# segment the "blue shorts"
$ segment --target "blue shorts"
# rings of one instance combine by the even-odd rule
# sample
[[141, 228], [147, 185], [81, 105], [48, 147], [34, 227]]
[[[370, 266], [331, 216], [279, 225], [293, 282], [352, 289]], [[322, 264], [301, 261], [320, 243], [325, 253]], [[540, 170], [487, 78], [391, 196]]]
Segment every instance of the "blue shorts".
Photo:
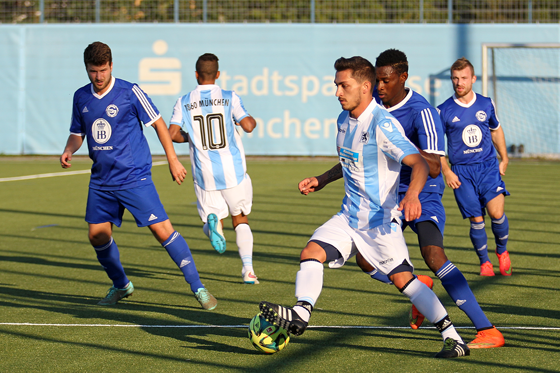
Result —
[[[414, 221], [408, 222], [403, 219], [403, 230], [406, 226], [410, 226], [413, 231], [417, 234], [416, 224], [425, 221], [430, 221], [436, 224], [443, 237], [446, 218], [445, 210], [441, 201], [442, 195], [438, 193], [421, 192], [419, 195], [419, 199], [421, 203], [422, 211], [421, 216]], [[399, 203], [404, 197], [406, 193], [399, 193]]]
[[125, 208], [133, 215], [138, 226], [142, 227], [165, 221], [168, 217], [160, 200], [154, 184], [150, 181], [144, 185], [139, 187], [124, 190], [114, 191], [103, 191], [89, 188], [85, 219], [88, 223], [95, 224], [110, 222], [119, 227], [121, 226], [123, 213]]
[[510, 193], [505, 188], [505, 184], [501, 178], [499, 170], [499, 162], [497, 158], [494, 158], [485, 162], [469, 165], [453, 165], [452, 170], [458, 177], [461, 184], [460, 188], [454, 189], [455, 198], [463, 218], [464, 219], [474, 217], [485, 216], [486, 213], [485, 208], [488, 202], [502, 194], [509, 197]]

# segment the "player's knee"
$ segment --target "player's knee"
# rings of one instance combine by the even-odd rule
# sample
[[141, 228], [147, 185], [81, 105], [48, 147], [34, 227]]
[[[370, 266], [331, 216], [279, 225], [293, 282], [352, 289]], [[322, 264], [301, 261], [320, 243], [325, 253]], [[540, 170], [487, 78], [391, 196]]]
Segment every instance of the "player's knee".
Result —
[[372, 272], [375, 268], [368, 262], [363, 257], [359, 252], [356, 256], [356, 262], [361, 269], [365, 272], [368, 273]]
[[497, 209], [499, 210], [494, 210], [492, 211], [488, 210], [488, 214], [493, 221], [496, 220], [502, 219], [505, 214], [504, 211], [504, 209]]
[[316, 260], [323, 263], [327, 260], [327, 254], [325, 250], [317, 242], [310, 241], [302, 251], [300, 255], [300, 261], [311, 260]]
[[410, 283], [414, 280], [414, 276], [411, 272], [405, 271], [406, 272], [401, 272], [390, 275], [389, 278], [397, 288], [400, 292], [403, 292]]
[[102, 231], [89, 231], [88, 236], [90, 242], [92, 246], [99, 246], [103, 245], [107, 243], [111, 240], [111, 235], [106, 232]]
[[425, 262], [428, 266], [434, 273], [442, 267], [444, 263], [448, 260], [444, 251], [442, 247], [437, 246], [433, 245], [429, 245], [421, 248], [421, 252]]
[[165, 221], [157, 223], [154, 224], [149, 226], [149, 228], [156, 239], [161, 243], [165, 242], [174, 232], [175, 231], [169, 219], [165, 220]]
[[238, 225], [242, 224], [246, 224], [249, 225], [248, 218], [246, 214], [241, 213], [241, 214], [236, 216], [232, 216], [232, 223], [234, 230]]

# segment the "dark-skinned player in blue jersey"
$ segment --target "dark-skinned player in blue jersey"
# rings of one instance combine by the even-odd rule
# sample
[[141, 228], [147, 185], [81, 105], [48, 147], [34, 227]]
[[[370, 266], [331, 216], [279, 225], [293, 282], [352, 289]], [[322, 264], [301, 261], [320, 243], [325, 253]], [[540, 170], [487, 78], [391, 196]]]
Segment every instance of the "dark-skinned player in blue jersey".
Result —
[[[440, 170], [440, 157], [445, 155], [444, 149], [443, 128], [437, 111], [422, 96], [405, 86], [408, 75], [408, 59], [402, 51], [390, 49], [381, 53], [376, 60], [377, 89], [374, 95], [377, 101], [399, 120], [407, 136], [418, 148], [430, 167], [430, 174], [424, 187], [419, 196], [422, 206], [422, 213], [420, 217], [411, 221], [403, 220], [403, 230], [408, 226], [417, 234], [421, 253], [427, 265], [440, 280], [443, 286], [455, 303], [471, 320], [477, 330], [477, 337], [468, 344], [469, 348], [485, 348], [500, 347], [504, 345], [503, 335], [492, 325], [483, 312], [462, 273], [447, 257], [443, 248], [443, 236], [446, 217], [444, 208], [441, 201], [445, 185]], [[358, 254], [357, 259], [359, 266], [373, 278], [383, 282], [391, 282], [386, 276], [378, 272]], [[400, 175], [399, 195], [402, 199], [407, 192], [410, 181], [410, 167], [403, 166]], [[416, 330], [423, 322], [424, 317], [413, 304], [410, 315], [410, 326]], [[429, 276], [418, 275], [419, 279], [431, 288], [434, 283]]]

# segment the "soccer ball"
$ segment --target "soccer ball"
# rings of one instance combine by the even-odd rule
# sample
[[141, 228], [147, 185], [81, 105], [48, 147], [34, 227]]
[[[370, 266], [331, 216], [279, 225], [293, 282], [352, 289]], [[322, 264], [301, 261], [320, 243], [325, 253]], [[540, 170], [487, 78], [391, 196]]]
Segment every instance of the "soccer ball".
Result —
[[248, 336], [254, 347], [258, 350], [267, 354], [272, 354], [281, 351], [288, 343], [290, 338], [288, 333], [285, 329], [270, 323], [259, 313], [251, 321], [248, 328]]

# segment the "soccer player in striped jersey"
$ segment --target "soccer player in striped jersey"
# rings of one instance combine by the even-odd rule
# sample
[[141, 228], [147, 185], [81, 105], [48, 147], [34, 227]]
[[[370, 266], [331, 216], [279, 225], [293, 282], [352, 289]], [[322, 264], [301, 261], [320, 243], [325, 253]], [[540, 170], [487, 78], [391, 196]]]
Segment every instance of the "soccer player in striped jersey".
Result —
[[[431, 289], [415, 277], [400, 224], [403, 209], [407, 221], [416, 220], [421, 214], [422, 207], [418, 197], [427, 179], [429, 167], [416, 148], [405, 135], [402, 127], [394, 117], [372, 99], [372, 95], [375, 79], [375, 69], [370, 62], [361, 57], [339, 58], [335, 63], [336, 95], [343, 109], [337, 121], [337, 149], [340, 162], [330, 170], [319, 176], [304, 179], [298, 186], [303, 195], [318, 191], [331, 182], [344, 177], [345, 193], [341, 211], [316, 230], [300, 255], [300, 269], [296, 277], [296, 306], [289, 308], [267, 302], [260, 302], [260, 311], [267, 320], [287, 329], [291, 334], [300, 335], [305, 331], [315, 304], [321, 292], [323, 284], [323, 262], [336, 261], [340, 266], [357, 251], [381, 272], [387, 275], [392, 282], [440, 331], [444, 340], [444, 348], [434, 356], [441, 358], [450, 358], [469, 355], [470, 351], [453, 326], [445, 309]], [[411, 168], [409, 188], [399, 204], [398, 183], [401, 163]]]
[[[440, 170], [440, 157], [445, 155], [443, 130], [439, 114], [422, 96], [405, 86], [408, 75], [408, 61], [404, 52], [394, 49], [390, 49], [381, 53], [376, 60], [377, 90], [374, 95], [385, 108], [398, 119], [404, 129], [406, 135], [418, 149], [430, 166], [430, 175], [419, 197], [422, 207], [421, 217], [411, 221], [403, 221], [403, 231], [408, 225], [417, 235], [421, 252], [426, 264], [439, 279], [453, 301], [471, 320], [477, 330], [477, 337], [469, 344], [469, 348], [483, 348], [500, 347], [504, 345], [504, 339], [502, 335], [487, 318], [477, 301], [465, 278], [458, 268], [447, 258], [443, 247], [443, 236], [446, 217], [444, 208], [441, 200], [445, 186]], [[410, 167], [403, 166], [400, 173], [399, 198], [403, 199], [410, 185]], [[374, 278], [387, 283], [388, 277], [379, 273], [373, 268], [358, 254], [357, 261], [361, 268]], [[423, 322], [424, 317], [413, 304], [410, 314], [410, 326], [416, 330]], [[418, 275], [418, 278], [429, 286], [433, 287], [433, 282], [429, 276]]]
[[192, 171], [199, 215], [204, 224], [203, 229], [215, 250], [222, 254], [226, 249], [226, 243], [223, 232], [223, 219], [228, 216], [228, 209], [231, 214], [233, 226], [236, 234], [236, 242], [242, 263], [242, 278], [244, 283], [251, 284], [259, 283], [254, 271], [252, 262], [253, 250], [253, 236], [247, 219], [252, 207], [252, 182], [246, 171], [246, 163], [243, 145], [236, 126], [248, 133], [252, 132], [257, 122], [246, 111], [240, 98], [234, 91], [222, 90], [215, 82], [220, 76], [218, 58], [213, 54], [207, 53], [197, 58], [195, 75], [199, 85], [192, 91], [177, 100], [170, 123], [170, 134], [174, 142], [189, 142]]
[[176, 156], [166, 124], [148, 96], [137, 85], [111, 76], [113, 67], [111, 49], [104, 43], [94, 42], [84, 50], [84, 63], [91, 83], [77, 90], [74, 95], [70, 134], [60, 161], [63, 168], [71, 167], [72, 154], [79, 150], [86, 136], [92, 165], [85, 219], [89, 224], [89, 239], [95, 250], [100, 263], [113, 283], [105, 298], [99, 301], [98, 305], [113, 305], [123, 298], [133, 295], [134, 286], [127, 277], [120, 261], [120, 254], [112, 233], [114, 224], [120, 227], [125, 208], [130, 211], [139, 227], [147, 226], [180, 269], [199, 303], [205, 309], [211, 310], [216, 307], [217, 301], [202, 284], [189, 248], [185, 240], [173, 227], [168, 218], [151, 178], [151, 153], [141, 125], [154, 127], [165, 151], [173, 179], [180, 185], [184, 179], [186, 171]]
[[[460, 58], [451, 66], [451, 78], [455, 94], [438, 107], [447, 139], [450, 168], [445, 157], [442, 157], [442, 170], [448, 186], [452, 188], [463, 219], [469, 218], [471, 224], [470, 237], [479, 258], [481, 267], [480, 276], [494, 276], [493, 267], [488, 255], [484, 217], [487, 211], [491, 219], [492, 230], [495, 240], [500, 273], [505, 276], [511, 276], [512, 270], [507, 244], [509, 233], [509, 223], [504, 211], [505, 197], [509, 195], [501, 176], [505, 175], [508, 163], [508, 158], [504, 132], [497, 117], [493, 100], [471, 91], [476, 79], [473, 66], [466, 58]], [[500, 156], [501, 162], [496, 158], [496, 149]]]

